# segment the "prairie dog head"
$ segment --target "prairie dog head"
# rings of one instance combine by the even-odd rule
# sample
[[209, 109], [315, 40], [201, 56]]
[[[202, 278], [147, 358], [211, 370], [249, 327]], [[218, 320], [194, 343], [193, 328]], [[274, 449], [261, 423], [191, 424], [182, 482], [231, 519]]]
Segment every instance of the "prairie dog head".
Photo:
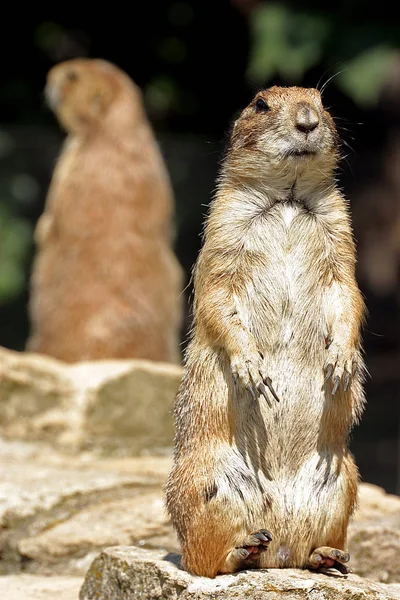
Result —
[[78, 134], [90, 131], [100, 126], [105, 127], [110, 120], [110, 125], [131, 125], [142, 116], [142, 104], [139, 90], [126, 74], [115, 66], [106, 61], [95, 59], [73, 59], [57, 64], [48, 72], [45, 90], [46, 99], [50, 107], [56, 115], [60, 123], [67, 132]]
[[241, 176], [260, 179], [280, 176], [288, 181], [298, 176], [314, 174], [315, 179], [320, 179], [331, 174], [338, 161], [338, 137], [334, 122], [330, 114], [324, 109], [319, 91], [313, 88], [285, 87], [274, 87], [259, 92], [241, 114], [234, 125], [228, 156], [228, 171]]

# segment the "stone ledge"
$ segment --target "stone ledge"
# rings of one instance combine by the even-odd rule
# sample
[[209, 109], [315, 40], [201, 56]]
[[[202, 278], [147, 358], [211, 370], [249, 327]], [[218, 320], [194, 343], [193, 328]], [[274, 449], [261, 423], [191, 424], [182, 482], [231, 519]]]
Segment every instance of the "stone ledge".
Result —
[[94, 560], [87, 574], [79, 596], [80, 600], [185, 600], [219, 599], [230, 600], [363, 600], [400, 600], [400, 584], [381, 584], [362, 579], [354, 574], [345, 578], [336, 578], [304, 571], [292, 569], [281, 570], [277, 569], [244, 571], [233, 575], [226, 575], [211, 579], [193, 576], [179, 568], [179, 555], [130, 547], [119, 546], [106, 549]]
[[11, 454], [0, 455], [0, 469], [2, 476], [0, 483], [0, 575], [24, 568], [24, 572], [48, 574], [83, 574], [96, 554], [105, 547], [120, 544], [139, 544], [143, 539], [153, 547], [163, 547], [170, 550], [170, 546], [160, 545], [163, 541], [162, 536], [171, 538], [171, 531], [164, 511], [161, 487], [171, 462], [166, 458], [143, 457], [120, 459], [101, 459], [57, 456], [18, 458], [18, 448], [13, 444]]
[[14, 352], [0, 347], [0, 433], [5, 439], [46, 442], [58, 450], [70, 453], [76, 453], [89, 450], [98, 454], [132, 456], [148, 453], [166, 452], [173, 444], [172, 404], [177, 391], [183, 371], [179, 365], [143, 360], [105, 360], [68, 364], [39, 354]]
[[11, 575], [0, 577], [0, 596], [1, 600], [55, 600], [77, 600], [80, 586], [82, 582], [82, 578], [68, 577], [41, 577], [29, 575]]
[[347, 546], [351, 556], [351, 568], [359, 575], [379, 582], [390, 583], [400, 582], [400, 497], [386, 493], [383, 489], [371, 484], [364, 483], [359, 486], [359, 506], [349, 527]]

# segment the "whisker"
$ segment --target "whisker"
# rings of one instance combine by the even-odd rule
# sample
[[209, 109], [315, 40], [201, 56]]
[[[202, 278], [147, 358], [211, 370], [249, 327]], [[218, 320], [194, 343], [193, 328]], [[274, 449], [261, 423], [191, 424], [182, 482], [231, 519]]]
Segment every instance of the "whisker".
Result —
[[[338, 130], [340, 131], [344, 131], [348, 132], [353, 133], [351, 129], [341, 126], [338, 126]], [[355, 138], [350, 138], [353, 139]]]
[[[344, 161], [347, 165], [348, 169], [350, 172], [353, 178], [355, 177], [354, 174], [351, 164], [348, 159], [348, 154], [344, 154], [346, 155], [341, 156], [341, 161]], [[339, 171], [340, 169], [343, 173], [344, 171], [344, 170], [343, 166], [339, 166]]]
[[325, 91], [329, 83], [336, 77], [348, 70], [347, 68], [344, 69], [336, 73], [329, 78], [322, 87], [320, 91], [321, 96]]
[[[334, 68], [340, 64], [340, 62], [336, 62], [336, 63], [328, 67], [323, 73], [320, 77], [316, 86], [316, 89], [320, 91], [319, 88], [320, 83], [323, 78], [330, 70]], [[321, 94], [323, 93], [321, 92], [320, 92]]]
[[351, 145], [345, 140], [343, 138], [341, 141], [342, 145], [343, 144], [352, 152], [354, 153], [355, 152]]
[[340, 120], [345, 122], [350, 125], [356, 125], [360, 126], [365, 124], [361, 122], [353, 122], [346, 118], [337, 116], [334, 116], [334, 120]]

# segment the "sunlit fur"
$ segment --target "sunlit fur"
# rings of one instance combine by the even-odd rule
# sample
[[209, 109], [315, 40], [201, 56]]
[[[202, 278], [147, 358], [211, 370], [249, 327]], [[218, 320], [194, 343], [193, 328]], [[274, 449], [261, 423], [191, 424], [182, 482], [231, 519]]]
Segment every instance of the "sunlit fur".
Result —
[[30, 307], [32, 332], [27, 349], [68, 361], [108, 358], [142, 358], [167, 361], [179, 361], [179, 340], [181, 317], [182, 272], [173, 252], [173, 197], [168, 175], [142, 105], [141, 93], [125, 73], [106, 61], [78, 59], [61, 63], [50, 70], [45, 91], [48, 102], [68, 136], [55, 168], [44, 211], [38, 223], [35, 234], [38, 252], [33, 268]]
[[[210, 577], [240, 568], [232, 562], [230, 553], [249, 533], [264, 528], [272, 532], [273, 540], [256, 567], [306, 567], [311, 552], [320, 545], [344, 549], [348, 522], [356, 503], [358, 471], [347, 448], [348, 432], [361, 415], [364, 403], [360, 329], [365, 308], [355, 279], [355, 251], [347, 205], [336, 184], [333, 173], [339, 159], [335, 124], [323, 107], [318, 90], [275, 87], [259, 93], [235, 123], [206, 226], [204, 243], [195, 270], [195, 321], [192, 339], [187, 351], [185, 373], [175, 405], [176, 443], [173, 467], [166, 486], [167, 506], [182, 545], [184, 567], [194, 573]], [[280, 403], [271, 398], [272, 408], [261, 395], [255, 401], [244, 387], [252, 380], [249, 373], [260, 373], [271, 378]], [[306, 135], [295, 128], [298, 111], [305, 104], [318, 114], [319, 126]], [[332, 397], [333, 378], [343, 375], [345, 369], [354, 374], [347, 392], [343, 383]], [[269, 111], [257, 111], [255, 103], [260, 96], [268, 103]], [[331, 380], [324, 382], [325, 368], [330, 363], [336, 364]], [[235, 384], [232, 371], [240, 376]]]

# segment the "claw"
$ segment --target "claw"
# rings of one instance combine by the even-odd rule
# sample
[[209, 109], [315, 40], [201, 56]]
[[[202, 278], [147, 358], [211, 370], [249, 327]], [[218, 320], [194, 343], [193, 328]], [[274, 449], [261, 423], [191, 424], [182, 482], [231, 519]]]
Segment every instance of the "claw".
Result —
[[267, 541], [272, 541], [273, 537], [270, 531], [265, 529], [261, 529], [260, 532], [261, 533], [269, 540]]
[[258, 391], [263, 395], [267, 402], [269, 407], [272, 408], [272, 404], [268, 396], [267, 391], [264, 385], [265, 384], [260, 383], [257, 387]]
[[249, 386], [246, 386], [246, 388], [252, 397], [255, 402], [257, 399], [253, 389], [251, 385], [247, 385]]
[[347, 391], [348, 388], [350, 383], [351, 376], [349, 372], [345, 371], [344, 382], [344, 391]]
[[322, 556], [319, 554], [314, 554], [313, 557], [313, 561], [315, 561], [317, 563], [322, 563]]
[[339, 570], [333, 567], [328, 567], [330, 568], [321, 568], [317, 571], [320, 573], [324, 573], [323, 574], [335, 577], [344, 577], [347, 575]]
[[264, 533], [263, 531], [260, 531], [255, 534], [255, 537], [261, 541], [261, 542], [268, 543], [270, 542], [272, 538], [267, 537]]
[[270, 378], [268, 376], [264, 381], [265, 384], [268, 388], [277, 402], [280, 402], [280, 400], [272, 386], [272, 382]]
[[334, 379], [334, 383], [332, 391], [332, 392], [333, 397], [336, 393], [339, 387], [341, 379], [339, 376], [336, 376]]
[[331, 364], [328, 364], [325, 370], [325, 377], [324, 382], [325, 382], [330, 378], [332, 374], [334, 369], [334, 365], [330, 363]]
[[328, 335], [325, 339], [325, 349], [328, 349], [332, 343], [333, 339], [332, 337]]

